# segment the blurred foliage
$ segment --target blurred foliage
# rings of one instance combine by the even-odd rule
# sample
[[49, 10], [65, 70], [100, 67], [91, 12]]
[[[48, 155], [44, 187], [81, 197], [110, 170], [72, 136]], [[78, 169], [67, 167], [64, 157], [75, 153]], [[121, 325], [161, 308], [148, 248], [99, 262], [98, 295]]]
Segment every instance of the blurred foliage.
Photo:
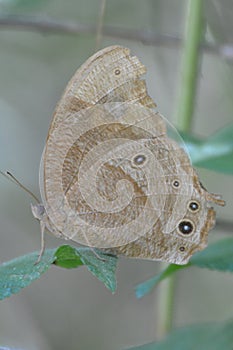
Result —
[[163, 341], [155, 343], [148, 344], [141, 346], [131, 348], [127, 350], [192, 350], [196, 349], [201, 350], [228, 350], [232, 349], [233, 339], [233, 320], [228, 320], [230, 321], [215, 323], [207, 323], [189, 326], [182, 329], [178, 329], [172, 332]]
[[2, 11], [6, 13], [15, 13], [23, 11], [27, 13], [29, 11], [33, 10], [37, 10], [45, 5], [49, 0], [0, 0], [0, 11]]
[[175, 264], [170, 265], [164, 270], [159, 273], [159, 274], [143, 283], [139, 284], [135, 289], [136, 295], [139, 299], [140, 298], [151, 292], [154, 287], [161, 281], [168, 277], [178, 270], [188, 267], [193, 266], [226, 272], [233, 272], [233, 238], [228, 238], [216, 242], [211, 244], [204, 250], [193, 255], [190, 260], [188, 264], [180, 266]]
[[203, 140], [194, 136], [181, 133], [183, 139], [192, 160], [194, 166], [201, 167], [218, 172], [228, 174], [233, 174], [233, 123], [224, 127], [217, 132], [213, 135]]

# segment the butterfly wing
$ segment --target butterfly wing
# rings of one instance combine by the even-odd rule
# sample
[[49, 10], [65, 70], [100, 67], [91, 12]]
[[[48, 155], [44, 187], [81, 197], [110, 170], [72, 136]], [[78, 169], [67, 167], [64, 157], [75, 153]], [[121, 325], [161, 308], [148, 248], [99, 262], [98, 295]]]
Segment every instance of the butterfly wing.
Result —
[[130, 102], [139, 103], [147, 107], [152, 108], [156, 106], [154, 102], [148, 95], [145, 81], [140, 79], [142, 75], [146, 73], [146, 69], [136, 56], [131, 56], [129, 49], [118, 46], [111, 46], [99, 51], [87, 60], [76, 72], [68, 84], [59, 102], [56, 107], [48, 136], [68, 115], [76, 113], [80, 110], [97, 104], [101, 104], [109, 102]]
[[145, 81], [140, 78], [147, 71], [137, 57], [131, 55], [128, 49], [118, 46], [110, 46], [98, 52], [86, 61], [77, 71], [68, 84], [61, 99], [57, 105], [49, 131], [42, 163], [44, 198], [51, 221], [64, 238], [73, 240], [79, 243], [106, 249], [112, 253], [133, 257], [165, 261], [178, 264], [185, 264], [195, 251], [202, 249], [206, 246], [208, 233], [215, 223], [215, 212], [209, 205], [210, 201], [223, 206], [223, 202], [217, 196], [209, 194], [201, 185], [187, 155], [179, 144], [169, 138], [166, 133], [166, 126], [162, 117], [151, 108], [156, 106], [148, 94]]

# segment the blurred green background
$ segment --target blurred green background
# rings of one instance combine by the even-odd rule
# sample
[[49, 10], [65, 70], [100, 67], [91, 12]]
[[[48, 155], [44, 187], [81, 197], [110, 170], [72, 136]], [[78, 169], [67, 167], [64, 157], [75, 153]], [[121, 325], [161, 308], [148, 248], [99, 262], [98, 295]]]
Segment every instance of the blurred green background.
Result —
[[[70, 34], [55, 30], [51, 32], [13, 27], [10, 15], [50, 22], [82, 24], [90, 28], [97, 25], [102, 1], [84, 0], [67, 1], [55, 0], [0, 0], [0, 121], [0, 169], [10, 171], [39, 196], [38, 172], [40, 160], [53, 110], [67, 83], [75, 71], [95, 50], [96, 35], [90, 33]], [[40, 279], [17, 295], [0, 303], [0, 344], [26, 349], [60, 350], [66, 348], [88, 350], [116, 350], [153, 341], [156, 337], [157, 317], [159, 287], [150, 295], [140, 300], [136, 299], [133, 288], [138, 283], [154, 275], [159, 268], [159, 263], [125, 259], [120, 259], [118, 271], [118, 289], [114, 296], [84, 268], [69, 271], [54, 267]], [[233, 316], [233, 305], [232, 301], [233, 279], [231, 275], [192, 268], [181, 272], [177, 279], [175, 302], [175, 327], [202, 321], [223, 320]], [[197, 95], [193, 130], [200, 136], [207, 136], [233, 120], [233, 60], [227, 60], [224, 56], [203, 51], [199, 85]], [[137, 39], [137, 31], [134, 40], [103, 36], [102, 47], [117, 44], [128, 47], [147, 67], [147, 80], [149, 93], [157, 103], [159, 111], [171, 121], [175, 110], [180, 76], [181, 48], [177, 41], [168, 42], [161, 36], [159, 45], [145, 45]], [[120, 29], [127, 34], [127, 29], [183, 38], [186, 10], [186, 0], [107, 0], [104, 21], [104, 25]], [[18, 188], [2, 177], [0, 181], [0, 231], [1, 235], [0, 258], [2, 262], [37, 249], [40, 247], [40, 225], [33, 219], [30, 209], [30, 198]], [[205, 0], [206, 40], [216, 45], [233, 44], [233, 3], [229, 0]], [[210, 192], [221, 193], [227, 202], [227, 207], [217, 209], [219, 219], [232, 220], [233, 189], [231, 177], [199, 169], [201, 180]], [[211, 232], [209, 240], [214, 241], [230, 233], [220, 228]], [[64, 242], [47, 235], [47, 247], [55, 247]]]

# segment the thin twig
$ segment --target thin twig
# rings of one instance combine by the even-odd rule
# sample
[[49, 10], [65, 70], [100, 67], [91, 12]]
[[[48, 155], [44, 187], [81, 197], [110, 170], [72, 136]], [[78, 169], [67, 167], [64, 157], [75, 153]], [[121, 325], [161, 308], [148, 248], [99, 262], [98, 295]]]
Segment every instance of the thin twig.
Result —
[[96, 36], [96, 46], [95, 51], [97, 51], [101, 48], [101, 44], [103, 36], [103, 26], [105, 13], [106, 7], [106, 0], [100, 0], [100, 11], [97, 25]]
[[[31, 30], [49, 34], [71, 34], [75, 35], [82, 34], [88, 35], [89, 34], [96, 34], [96, 25], [73, 22], [62, 22], [58, 20], [50, 18], [40, 18], [36, 17], [12, 15], [10, 16], [4, 16], [0, 15], [0, 28], [10, 30], [23, 30], [27, 31]], [[103, 26], [102, 31], [103, 35], [112, 38], [141, 42], [145, 45], [160, 46], [170, 48], [179, 48], [182, 44], [182, 40], [180, 37], [156, 33], [152, 31], [146, 30], [126, 29], [108, 26]], [[209, 43], [202, 43], [199, 48], [207, 53], [220, 56], [228, 60], [233, 60], [233, 45], [226, 43], [222, 45], [218, 45]]]

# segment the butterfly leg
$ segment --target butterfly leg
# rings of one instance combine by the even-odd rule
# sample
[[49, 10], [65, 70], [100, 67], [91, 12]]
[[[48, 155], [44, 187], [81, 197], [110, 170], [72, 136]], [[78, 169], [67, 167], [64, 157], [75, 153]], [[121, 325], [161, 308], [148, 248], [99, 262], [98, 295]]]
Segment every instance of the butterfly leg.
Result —
[[41, 219], [40, 223], [41, 231], [41, 247], [37, 261], [34, 263], [37, 264], [40, 262], [45, 250], [45, 224]]
[[93, 247], [90, 247], [90, 248], [92, 252], [96, 257], [98, 259], [104, 262], [106, 261], [106, 259], [101, 257], [95, 250]]

